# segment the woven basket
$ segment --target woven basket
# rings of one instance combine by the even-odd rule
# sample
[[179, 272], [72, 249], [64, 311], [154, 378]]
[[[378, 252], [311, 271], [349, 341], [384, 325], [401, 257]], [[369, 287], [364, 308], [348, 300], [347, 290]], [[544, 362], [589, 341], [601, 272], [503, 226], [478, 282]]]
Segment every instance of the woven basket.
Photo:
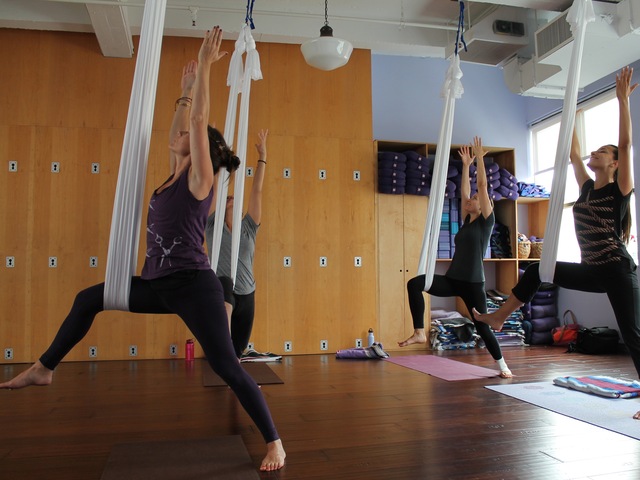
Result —
[[531, 242], [530, 255], [533, 258], [541, 258], [543, 245], [543, 242]]
[[518, 258], [525, 259], [529, 257], [531, 249], [531, 242], [527, 240], [528, 241], [518, 241]]

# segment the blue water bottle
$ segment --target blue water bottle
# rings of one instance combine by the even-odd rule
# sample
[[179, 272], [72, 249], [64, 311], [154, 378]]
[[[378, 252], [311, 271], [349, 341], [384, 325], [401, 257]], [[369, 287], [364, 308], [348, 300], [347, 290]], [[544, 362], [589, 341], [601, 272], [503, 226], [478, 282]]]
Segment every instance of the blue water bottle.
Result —
[[375, 342], [373, 329], [371, 327], [368, 331], [368, 346], [371, 347], [374, 343]]

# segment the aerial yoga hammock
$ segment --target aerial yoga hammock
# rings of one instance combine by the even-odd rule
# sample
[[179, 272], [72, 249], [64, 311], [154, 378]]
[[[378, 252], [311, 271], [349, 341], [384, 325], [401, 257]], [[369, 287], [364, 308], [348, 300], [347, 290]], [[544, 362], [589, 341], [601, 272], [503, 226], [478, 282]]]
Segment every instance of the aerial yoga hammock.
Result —
[[[116, 310], [129, 311], [129, 298], [131, 279], [136, 273], [143, 199], [154, 110], [166, 5], [166, 0], [145, 3], [141, 33], [122, 151], [112, 217], [105, 278], [104, 301], [104, 310]], [[242, 160], [246, 154], [246, 144], [248, 121], [248, 103], [251, 79], [261, 79], [259, 59], [249, 27], [245, 25], [236, 46], [230, 68], [228, 84], [232, 86], [228, 109], [232, 109], [232, 115], [228, 114], [224, 133], [229, 132], [226, 140], [232, 140], [238, 92], [244, 87], [244, 94], [242, 99], [238, 157]], [[234, 229], [235, 253], [232, 272], [235, 279], [240, 229]], [[236, 188], [238, 195], [242, 193], [244, 185], [244, 175], [236, 175]], [[241, 56], [245, 48], [248, 52], [246, 67], [243, 80]], [[226, 183], [221, 174], [220, 182], [224, 185], [224, 194], [218, 200], [226, 198]], [[237, 215], [241, 216], [242, 202], [239, 202], [239, 211]], [[253, 25], [248, 13], [247, 22]], [[237, 212], [234, 205], [234, 219]], [[252, 10], [254, 0], [250, 0]]]
[[461, 82], [462, 74], [458, 52], [460, 42], [466, 48], [463, 34], [464, 22], [464, 2], [460, 0], [460, 11], [454, 56], [452, 55], [441, 94], [445, 101], [435, 160], [424, 234], [418, 268], [418, 274], [425, 274], [425, 280], [424, 291], [428, 291], [432, 284], [436, 261], [438, 241], [445, 189], [455, 109], [455, 100], [461, 97], [464, 90]]
[[567, 21], [571, 26], [574, 42], [568, 73], [559, 133], [548, 213], [545, 230], [544, 245], [540, 266], [540, 279], [544, 282], [552, 283], [554, 276], [565, 191], [568, 162], [570, 155], [571, 139], [575, 121], [578, 88], [586, 28], [587, 23], [594, 21], [595, 16], [591, 0], [575, 0], [567, 15]]
[[[227, 84], [230, 88], [224, 132], [225, 140], [229, 146], [233, 145], [237, 112], [238, 95], [242, 93], [238, 126], [238, 137], [235, 152], [241, 162], [235, 177], [234, 186], [234, 196], [241, 201], [234, 202], [233, 213], [233, 225], [240, 225], [242, 221], [242, 215], [245, 177], [242, 173], [246, 162], [249, 109], [251, 86], [251, 81], [262, 79], [259, 56], [251, 31], [254, 26], [252, 16], [253, 5], [255, 0], [248, 0], [245, 23], [235, 44], [235, 48], [231, 58], [227, 80]], [[229, 173], [225, 170], [219, 170], [216, 203], [216, 212], [220, 215], [224, 215], [228, 187]], [[215, 222], [210, 257], [211, 268], [215, 271], [218, 265], [224, 222], [224, 216], [220, 220]], [[241, 229], [236, 227], [232, 231], [231, 267], [231, 279], [235, 285], [238, 259]], [[246, 61], [243, 69], [242, 56], [246, 51]]]
[[104, 295], [104, 310], [116, 310], [129, 311], [129, 295], [132, 278], [136, 272], [143, 199], [156, 93], [166, 5], [166, 0], [157, 0], [152, 2], [145, 2], [140, 40], [126, 125], [112, 218], [106, 269]]
[[[591, 0], [575, 0], [567, 15], [567, 20], [571, 25], [574, 41], [565, 94], [549, 208], [545, 231], [545, 239], [540, 268], [541, 281], [553, 282], [557, 254], [571, 137], [574, 125], [580, 69], [587, 23], [593, 21], [595, 17]], [[457, 51], [459, 42], [457, 39], [455, 54], [452, 58], [441, 96], [445, 97], [445, 106], [436, 155], [427, 220], [418, 269], [418, 274], [426, 274], [424, 291], [430, 290], [434, 274], [440, 222], [442, 211], [448, 157], [451, 144], [455, 99], [461, 96], [463, 89], [459, 80], [462, 76], [459, 66]], [[458, 36], [464, 44], [461, 34], [463, 26], [464, 2], [460, 1], [460, 19], [458, 27]]]

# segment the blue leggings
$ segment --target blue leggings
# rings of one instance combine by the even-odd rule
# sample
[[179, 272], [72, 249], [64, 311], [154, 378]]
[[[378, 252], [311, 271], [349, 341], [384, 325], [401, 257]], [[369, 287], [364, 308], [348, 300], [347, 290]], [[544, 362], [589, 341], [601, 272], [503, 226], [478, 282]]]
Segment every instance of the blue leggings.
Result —
[[[502, 359], [502, 354], [499, 344], [491, 328], [485, 323], [476, 321], [471, 311], [474, 307], [481, 313], [486, 313], [487, 309], [485, 286], [484, 282], [467, 282], [454, 280], [443, 275], [434, 275], [432, 285], [427, 293], [440, 297], [460, 296], [467, 308], [478, 333], [483, 340], [489, 352], [495, 360]], [[423, 294], [426, 275], [420, 275], [409, 280], [407, 287], [409, 304], [413, 320], [414, 328], [424, 328], [424, 322], [425, 304]]]
[[[129, 302], [130, 311], [134, 313], [157, 314], [178, 314], [200, 344], [212, 369], [228, 384], [237, 396], [241, 404], [258, 427], [267, 443], [279, 438], [264, 397], [255, 382], [241, 366], [235, 354], [229, 331], [221, 283], [211, 269], [182, 271], [156, 280], [144, 280], [137, 276], [132, 278]], [[103, 310], [104, 283], [87, 288], [78, 293], [72, 307], [49, 348], [40, 358], [42, 364], [53, 371], [67, 353], [87, 334], [97, 314]]]
[[[638, 283], [636, 266], [628, 260], [621, 260], [620, 262], [597, 266], [566, 262], [556, 262], [553, 283], [563, 288], [587, 292], [606, 293], [614, 312], [618, 327], [623, 340], [628, 349], [640, 378], [640, 289]], [[523, 303], [528, 303], [540, 286], [539, 263], [535, 263], [528, 267], [512, 291], [516, 298]]]

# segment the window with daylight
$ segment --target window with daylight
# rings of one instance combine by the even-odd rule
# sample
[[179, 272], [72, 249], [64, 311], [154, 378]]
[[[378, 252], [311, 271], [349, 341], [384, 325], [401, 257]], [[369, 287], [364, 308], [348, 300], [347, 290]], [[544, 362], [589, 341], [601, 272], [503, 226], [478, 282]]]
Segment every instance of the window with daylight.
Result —
[[[618, 144], [619, 110], [614, 88], [580, 104], [579, 108], [583, 112], [575, 119], [582, 148], [583, 162], [587, 162], [591, 152], [606, 144]], [[530, 127], [535, 183], [544, 186], [550, 191], [553, 177], [556, 151], [560, 128], [560, 113]], [[572, 169], [569, 165], [565, 190], [564, 204], [557, 259], [561, 261], [580, 262], [580, 253], [575, 234], [572, 210], [573, 205], [579, 194], [579, 189]], [[632, 257], [638, 262], [638, 252], [636, 234], [636, 217], [635, 198], [631, 198], [632, 236], [627, 248]]]

